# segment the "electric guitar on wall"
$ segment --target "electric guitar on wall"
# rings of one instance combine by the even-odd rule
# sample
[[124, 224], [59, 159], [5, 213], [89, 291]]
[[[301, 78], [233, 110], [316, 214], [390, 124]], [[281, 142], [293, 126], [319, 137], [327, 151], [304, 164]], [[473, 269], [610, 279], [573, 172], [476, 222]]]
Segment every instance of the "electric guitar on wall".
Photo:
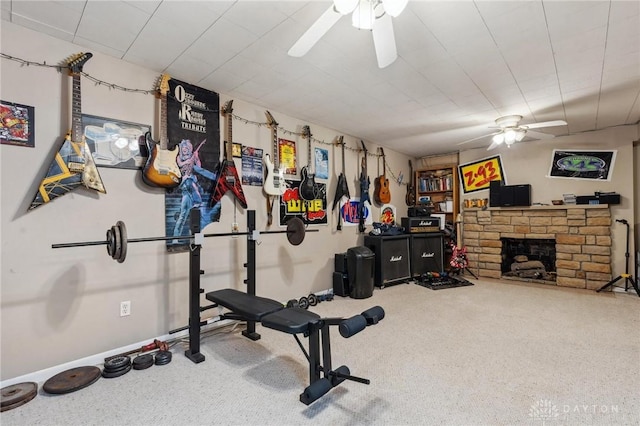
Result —
[[383, 174], [378, 177], [375, 181], [374, 186], [374, 198], [376, 202], [380, 204], [384, 204], [389, 203], [391, 199], [389, 187], [389, 180], [386, 176], [386, 165], [385, 156], [383, 148], [380, 148], [383, 164]]
[[221, 115], [225, 116], [225, 134], [224, 141], [225, 145], [224, 158], [218, 169], [217, 178], [213, 187], [213, 191], [211, 199], [210, 206], [216, 205], [228, 191], [231, 191], [235, 197], [240, 203], [243, 208], [247, 208], [247, 203], [233, 158], [232, 125], [233, 118], [232, 114], [233, 110], [232, 108], [233, 100], [228, 100], [221, 110]]
[[73, 79], [72, 88], [72, 127], [70, 133], [66, 134], [64, 142], [56, 154], [45, 176], [39, 185], [38, 190], [29, 208], [31, 210], [69, 192], [82, 185], [88, 188], [102, 193], [106, 193], [103, 183], [91, 153], [85, 142], [82, 125], [81, 98], [81, 84], [80, 75], [84, 64], [92, 57], [92, 53], [80, 53], [71, 57], [67, 64], [69, 72]]
[[149, 156], [145, 165], [142, 171], [142, 176], [143, 180], [147, 185], [155, 187], [174, 188], [180, 184], [181, 178], [181, 172], [177, 162], [178, 148], [177, 144], [172, 150], [168, 149], [169, 143], [167, 135], [167, 94], [169, 90], [169, 82], [170, 76], [164, 73], [160, 78], [156, 92], [156, 96], [161, 99], [160, 126], [159, 134], [160, 138], [159, 143], [153, 140], [150, 132], [146, 132], [145, 139], [149, 152]]
[[371, 203], [368, 192], [370, 185], [370, 181], [367, 172], [367, 150], [365, 145], [363, 141], [361, 141], [362, 146], [364, 154], [361, 163], [361, 172], [359, 180], [360, 188], [360, 200], [358, 205], [359, 227], [359, 232], [364, 233], [365, 231], [366, 210], [365, 206], [365, 202]]
[[[345, 145], [343, 140], [343, 136], [340, 136], [338, 142], [339, 145], [341, 145], [342, 159], [342, 171], [338, 178], [338, 181], [334, 198], [332, 210], [335, 210], [336, 206], [340, 206], [339, 205], [340, 200], [344, 197], [350, 200], [350, 194], [346, 177], [345, 170], [345, 162], [344, 149]], [[342, 230], [342, 213], [339, 211], [337, 230]]]
[[287, 187], [284, 178], [284, 170], [279, 167], [280, 166], [278, 154], [278, 139], [277, 130], [278, 124], [269, 111], [265, 111], [268, 126], [271, 128], [273, 149], [273, 161], [271, 161], [269, 154], [265, 153], [263, 161], [266, 169], [266, 175], [263, 187], [265, 193], [274, 196], [279, 196], [283, 195]]
[[301, 174], [302, 180], [300, 184], [299, 193], [302, 199], [309, 201], [322, 198], [323, 194], [315, 180], [315, 174], [311, 172], [311, 139], [312, 135], [309, 126], [305, 124], [302, 131], [304, 136], [308, 142], [308, 152], [307, 165], [301, 169]]
[[415, 206], [416, 202], [415, 189], [414, 183], [415, 179], [413, 168], [411, 160], [409, 160], [410, 171], [409, 178], [407, 185], [407, 192], [405, 200], [407, 206]]
[[457, 229], [456, 233], [457, 241], [455, 245], [452, 244], [452, 254], [450, 264], [453, 268], [459, 270], [467, 268], [468, 264], [467, 255], [466, 257], [467, 250], [466, 246], [462, 246], [462, 232], [461, 228], [462, 218], [461, 214], [458, 214], [456, 220]]

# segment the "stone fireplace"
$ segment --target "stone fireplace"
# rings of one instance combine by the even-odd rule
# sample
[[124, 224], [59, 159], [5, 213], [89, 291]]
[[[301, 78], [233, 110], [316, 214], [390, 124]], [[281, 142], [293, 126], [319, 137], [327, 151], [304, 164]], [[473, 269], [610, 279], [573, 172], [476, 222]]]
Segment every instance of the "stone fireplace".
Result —
[[463, 241], [467, 248], [467, 256], [470, 270], [477, 273], [480, 277], [499, 278], [514, 278], [505, 274], [503, 244], [514, 239], [523, 240], [541, 240], [533, 242], [536, 247], [541, 246], [542, 240], [555, 241], [555, 265], [546, 267], [556, 270], [548, 272], [555, 276], [555, 280], [549, 279], [550, 275], [542, 277], [516, 277], [516, 278], [568, 287], [591, 289], [598, 289], [611, 280], [611, 215], [607, 205], [563, 205], [559, 206], [543, 206], [477, 209], [464, 209]]
[[501, 265], [502, 277], [509, 277], [531, 279], [535, 279], [545, 281], [555, 281], [556, 277], [556, 244], [555, 239], [517, 238], [505, 238], [501, 238], [502, 246], [502, 261]]

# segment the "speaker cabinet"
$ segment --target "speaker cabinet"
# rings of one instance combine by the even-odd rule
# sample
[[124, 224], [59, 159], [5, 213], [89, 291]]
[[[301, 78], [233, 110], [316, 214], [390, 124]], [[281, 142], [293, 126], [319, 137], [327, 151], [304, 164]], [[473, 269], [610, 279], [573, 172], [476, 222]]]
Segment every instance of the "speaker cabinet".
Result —
[[443, 238], [442, 234], [424, 233], [426, 234], [412, 234], [410, 237], [410, 251], [411, 255], [410, 259], [411, 271], [412, 277], [417, 277], [427, 272], [441, 272], [444, 270], [443, 247]]
[[514, 206], [514, 186], [506, 185], [500, 188], [500, 202], [499, 206], [506, 207]]
[[333, 272], [333, 291], [335, 295], [343, 297], [348, 297], [350, 294], [350, 289], [348, 276], [346, 272]]
[[501, 189], [503, 186], [503, 180], [494, 180], [490, 182], [490, 207], [497, 207], [501, 206]]
[[513, 193], [514, 201], [514, 206], [531, 206], [531, 184], [524, 184], [522, 185], [514, 185], [513, 187], [514, 195]]
[[375, 254], [375, 263], [374, 284], [378, 287], [383, 288], [387, 285], [393, 284], [409, 280], [411, 278], [410, 263], [410, 258], [409, 235], [398, 235], [394, 236], [364, 236], [364, 245], [372, 250]]
[[347, 273], [347, 254], [346, 252], [344, 253], [336, 253], [334, 257], [334, 271], [337, 272]]

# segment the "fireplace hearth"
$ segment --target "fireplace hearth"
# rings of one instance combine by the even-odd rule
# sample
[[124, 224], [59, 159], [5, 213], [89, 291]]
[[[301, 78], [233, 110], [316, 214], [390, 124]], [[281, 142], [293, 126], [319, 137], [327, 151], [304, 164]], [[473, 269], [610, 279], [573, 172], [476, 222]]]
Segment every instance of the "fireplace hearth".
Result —
[[502, 258], [501, 269], [503, 277], [540, 280], [547, 281], [555, 281], [556, 275], [556, 246], [555, 239], [508, 238], [501, 238], [502, 244]]

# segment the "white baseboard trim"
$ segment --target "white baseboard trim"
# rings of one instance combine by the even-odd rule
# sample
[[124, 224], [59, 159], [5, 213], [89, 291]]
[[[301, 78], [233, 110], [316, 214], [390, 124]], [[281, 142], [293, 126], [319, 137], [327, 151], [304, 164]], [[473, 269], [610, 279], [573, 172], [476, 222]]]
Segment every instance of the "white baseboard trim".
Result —
[[[29, 382], [34, 382], [42, 384], [50, 378], [59, 373], [73, 368], [85, 366], [101, 366], [104, 362], [105, 358], [137, 349], [147, 345], [157, 339], [161, 341], [175, 341], [189, 336], [188, 330], [184, 330], [173, 334], [167, 334], [135, 343], [125, 346], [101, 353], [96, 354], [76, 360], [6, 380], [0, 382], [0, 388], [4, 388], [18, 383]], [[226, 319], [212, 323], [202, 328], [202, 333], [224, 327], [239, 321]]]

